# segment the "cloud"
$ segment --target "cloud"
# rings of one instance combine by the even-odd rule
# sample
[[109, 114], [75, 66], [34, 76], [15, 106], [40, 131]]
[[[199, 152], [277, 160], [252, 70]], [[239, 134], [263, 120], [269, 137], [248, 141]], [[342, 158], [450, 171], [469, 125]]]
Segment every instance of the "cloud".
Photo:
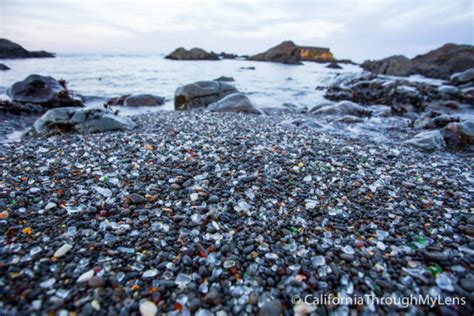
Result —
[[245, 54], [260, 52], [285, 40], [293, 40], [299, 44], [330, 47], [336, 56], [359, 59], [384, 57], [393, 54], [403, 54], [412, 55], [448, 42], [473, 43], [474, 2], [470, 0], [447, 1], [435, 0], [332, 0], [223, 0], [172, 1], [160, 0], [0, 0], [0, 35], [19, 42], [29, 49], [46, 49], [58, 52], [73, 52], [146, 53], [167, 52], [178, 46], [199, 46], [209, 50], [226, 51]]

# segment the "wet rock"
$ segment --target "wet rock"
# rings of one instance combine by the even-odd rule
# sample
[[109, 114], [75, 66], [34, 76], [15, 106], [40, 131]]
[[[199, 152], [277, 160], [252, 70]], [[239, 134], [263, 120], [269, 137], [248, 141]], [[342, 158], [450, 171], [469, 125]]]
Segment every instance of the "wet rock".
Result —
[[208, 304], [213, 305], [217, 305], [221, 304], [222, 300], [221, 294], [218, 289], [212, 288], [206, 295], [204, 298], [204, 301]]
[[411, 60], [404, 56], [400, 55], [396, 55], [379, 60], [368, 60], [362, 63], [361, 66], [364, 70], [369, 71], [373, 73], [385, 75], [396, 76], [409, 76], [412, 70], [412, 65]]
[[214, 81], [229, 82], [233, 82], [235, 81], [233, 77], [231, 77], [221, 76], [221, 77], [214, 79]]
[[263, 305], [260, 309], [259, 315], [262, 316], [279, 316], [281, 312], [281, 307], [282, 305], [280, 300], [276, 299], [268, 302]]
[[319, 129], [323, 127], [313, 119], [304, 119], [300, 118], [302, 119], [291, 119], [285, 120], [279, 123], [279, 125], [287, 127], [310, 128], [313, 129]]
[[421, 132], [409, 140], [405, 141], [404, 144], [410, 146], [414, 147], [421, 150], [428, 151], [432, 151], [444, 149], [446, 145], [443, 136], [439, 130], [435, 130], [433, 131]]
[[180, 87], [176, 90], [174, 102], [175, 110], [186, 110], [198, 108], [206, 108], [209, 104], [218, 101], [229, 94], [239, 92], [234, 86], [224, 83], [216, 81], [199, 81], [194, 83], [188, 84]]
[[314, 111], [313, 109], [309, 112], [313, 115], [329, 116], [327, 115], [340, 116], [349, 115], [359, 117], [370, 117], [372, 113], [370, 110], [355, 103], [348, 101], [342, 101], [335, 104], [330, 104], [324, 105]]
[[125, 99], [131, 95], [128, 94], [126, 95], [124, 95], [117, 97], [112, 98], [107, 101], [106, 104], [112, 106], [124, 105]]
[[474, 81], [474, 68], [471, 68], [465, 71], [453, 74], [450, 78], [450, 80], [453, 84], [458, 85], [469, 83]]
[[2, 63], [0, 63], [0, 71], [10, 70], [10, 68], [4, 64]]
[[414, 127], [422, 129], [429, 129], [442, 128], [453, 122], [458, 122], [460, 121], [459, 117], [444, 115], [439, 112], [431, 111], [426, 114], [422, 117], [418, 119], [414, 122]]
[[124, 105], [127, 106], [133, 107], [140, 106], [156, 106], [163, 105], [165, 100], [163, 97], [161, 97], [149, 94], [134, 94], [129, 96], [124, 99]]
[[146, 203], [147, 199], [146, 201], [145, 197], [139, 194], [133, 193], [128, 196], [129, 201], [133, 204], [142, 204]]
[[216, 102], [212, 103], [208, 105], [207, 109], [213, 112], [234, 112], [258, 114], [263, 114], [263, 112], [256, 107], [250, 100], [247, 96], [241, 93], [234, 93], [226, 96], [222, 99]]
[[50, 110], [47, 112], [34, 123], [34, 132], [40, 135], [49, 135], [67, 132], [90, 133], [109, 131], [129, 130], [134, 128], [138, 125], [131, 119], [117, 115], [110, 110], [89, 108], [88, 109], [67, 108], [59, 108]]
[[165, 59], [180, 60], [219, 60], [219, 59], [218, 55], [212, 52], [210, 53], [200, 48], [193, 48], [189, 50], [186, 49], [182, 47], [176, 49], [164, 58], [167, 58]]
[[351, 115], [346, 115], [340, 118], [335, 119], [334, 122], [344, 123], [351, 124], [356, 123], [360, 123], [364, 121], [364, 119], [363, 118]]
[[296, 46], [292, 41], [286, 41], [262, 53], [255, 55], [249, 57], [248, 60], [259, 61], [274, 62], [288, 64], [297, 65], [301, 64], [301, 59], [300, 48]]
[[28, 76], [24, 80], [14, 83], [7, 91], [8, 96], [11, 98], [13, 102], [26, 103], [30, 103], [53, 107], [78, 106], [83, 106], [83, 105], [80, 99], [74, 97], [67, 89], [64, 82], [60, 82], [51, 77], [33, 74]]
[[341, 69], [344, 68], [339, 65], [340, 64], [335, 63], [331, 63], [327, 65], [326, 68], [333, 69]]
[[6, 39], [0, 38], [0, 59], [7, 58], [38, 58], [51, 57], [55, 57], [54, 54], [43, 51], [29, 51], [24, 48], [18, 44], [13, 42]]
[[454, 149], [468, 149], [468, 145], [474, 145], [474, 120], [465, 120], [467, 121], [451, 123], [446, 126], [444, 130], [446, 143], [448, 144], [448, 146]]

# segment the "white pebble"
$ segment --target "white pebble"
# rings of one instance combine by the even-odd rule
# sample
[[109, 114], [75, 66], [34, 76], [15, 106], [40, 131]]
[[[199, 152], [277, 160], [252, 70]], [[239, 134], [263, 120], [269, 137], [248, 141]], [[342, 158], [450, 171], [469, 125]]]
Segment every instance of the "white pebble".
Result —
[[73, 246], [69, 244], [65, 244], [58, 249], [56, 251], [54, 254], [55, 257], [60, 257], [66, 254], [69, 250], [73, 248]]
[[157, 306], [152, 302], [147, 300], [145, 300], [140, 303], [139, 309], [142, 316], [155, 316], [158, 310]]
[[84, 273], [77, 279], [77, 283], [80, 283], [89, 281], [94, 275], [94, 270], [90, 270]]

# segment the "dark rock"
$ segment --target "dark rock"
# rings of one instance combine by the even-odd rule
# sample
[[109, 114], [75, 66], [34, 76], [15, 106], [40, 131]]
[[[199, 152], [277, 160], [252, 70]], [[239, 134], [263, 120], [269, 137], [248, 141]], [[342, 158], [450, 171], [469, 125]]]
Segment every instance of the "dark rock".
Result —
[[335, 69], [341, 69], [344, 68], [339, 65], [340, 64], [335, 63], [331, 63], [327, 65], [326, 68]]
[[221, 77], [214, 79], [214, 81], [229, 82], [233, 82], [235, 81], [233, 77], [231, 77], [221, 76]]
[[460, 280], [460, 284], [463, 289], [469, 292], [473, 293], [474, 291], [474, 278], [464, 278]]
[[2, 63], [0, 63], [0, 71], [10, 70], [10, 68], [4, 64]]
[[59, 81], [51, 77], [33, 74], [28, 76], [24, 80], [15, 83], [7, 90], [7, 94], [9, 95], [13, 102], [38, 104], [51, 107], [83, 106], [82, 101], [78, 98], [73, 96], [73, 94], [67, 89], [64, 81]]
[[133, 204], [143, 204], [147, 202], [147, 200], [142, 195], [135, 193], [133, 193], [128, 196], [128, 200]]
[[124, 105], [127, 106], [134, 107], [139, 106], [156, 106], [163, 105], [164, 103], [165, 98], [149, 94], [133, 94], [124, 99]]
[[112, 98], [108, 100], [106, 104], [108, 105], [115, 106], [120, 105], [124, 105], [125, 99], [130, 96], [129, 93], [128, 95], [124, 95], [117, 97]]
[[250, 100], [247, 96], [241, 93], [234, 93], [226, 96], [222, 99], [216, 102], [212, 103], [208, 105], [207, 109], [214, 112], [238, 112], [258, 114], [263, 114], [263, 112], [257, 108], [255, 106]]
[[221, 52], [218, 56], [219, 57], [223, 59], [235, 59], [239, 57], [238, 55], [230, 53]]
[[362, 63], [361, 66], [364, 70], [372, 72], [378, 74], [394, 76], [407, 76], [411, 74], [412, 68], [412, 64], [411, 60], [404, 56], [400, 55], [396, 55], [379, 60], [368, 60]]
[[221, 304], [222, 300], [222, 296], [219, 290], [215, 288], [211, 288], [211, 290], [206, 295], [204, 298], [204, 301], [208, 304], [213, 305], [217, 305]]
[[268, 302], [263, 305], [260, 309], [259, 315], [262, 316], [279, 316], [281, 312], [281, 305], [282, 305], [280, 300], [276, 299]]
[[441, 47], [425, 54], [419, 55], [412, 59], [413, 73], [420, 74], [429, 77], [444, 79], [449, 79], [451, 75], [460, 72], [462, 72], [474, 67], [474, 46], [469, 45], [446, 44]]
[[216, 81], [199, 81], [179, 87], [176, 91], [174, 100], [175, 110], [186, 110], [206, 107], [210, 104], [217, 101], [230, 94], [239, 91], [234, 86], [224, 83]]
[[128, 117], [120, 117], [109, 110], [88, 108], [90, 109], [82, 109], [67, 107], [64, 108], [58, 108], [50, 110], [47, 112], [34, 123], [34, 132], [40, 135], [48, 135], [68, 132], [91, 133], [107, 131], [128, 130], [132, 129], [136, 127], [136, 123]]
[[456, 122], [448, 124], [443, 130], [446, 143], [452, 149], [461, 150], [468, 149], [467, 146], [470, 145], [474, 145], [474, 120], [468, 120], [463, 122]]
[[0, 38], [0, 58], [4, 59], [11, 58], [38, 58], [51, 57], [55, 57], [54, 54], [43, 51], [39, 51], [37, 52], [33, 51], [29, 51], [24, 48], [18, 44], [15, 43], [3, 38]]
[[179, 60], [219, 60], [219, 58], [217, 54], [213, 53], [214, 52], [209, 53], [204, 50], [200, 48], [193, 48], [189, 50], [184, 49], [186, 48], [180, 47], [175, 50], [171, 53], [165, 57], [166, 59]]
[[255, 55], [249, 57], [248, 60], [259, 61], [274, 62], [297, 65], [301, 64], [300, 48], [290, 41], [286, 41], [262, 53]]

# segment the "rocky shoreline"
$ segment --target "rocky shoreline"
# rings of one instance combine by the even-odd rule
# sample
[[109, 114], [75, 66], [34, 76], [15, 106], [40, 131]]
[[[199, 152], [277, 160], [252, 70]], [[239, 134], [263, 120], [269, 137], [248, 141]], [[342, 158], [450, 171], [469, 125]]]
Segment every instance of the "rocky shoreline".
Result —
[[[470, 276], [474, 247], [472, 184], [469, 173], [472, 160], [449, 154], [427, 154], [404, 147], [324, 132], [304, 125], [281, 124], [286, 121], [303, 120], [307, 117], [289, 110], [258, 115], [197, 111], [164, 112], [159, 115], [133, 117], [141, 128], [128, 131], [81, 135], [71, 134], [27, 139], [18, 144], [1, 144], [0, 164], [4, 174], [0, 187], [1, 220], [3, 248], [1, 252], [3, 312], [25, 314], [69, 311], [84, 314], [102, 313], [151, 315], [157, 310], [170, 313], [226, 314], [303, 315], [314, 309], [304, 304], [294, 305], [290, 302], [293, 295], [330, 293], [350, 296], [374, 293], [378, 296], [436, 295], [466, 298], [466, 304], [461, 306], [410, 306], [410, 312], [464, 314], [473, 312], [474, 280]], [[402, 307], [378, 306], [339, 307], [340, 312], [347, 310], [386, 313], [390, 311], [407, 312]], [[318, 312], [337, 311], [335, 306], [318, 307]]]

